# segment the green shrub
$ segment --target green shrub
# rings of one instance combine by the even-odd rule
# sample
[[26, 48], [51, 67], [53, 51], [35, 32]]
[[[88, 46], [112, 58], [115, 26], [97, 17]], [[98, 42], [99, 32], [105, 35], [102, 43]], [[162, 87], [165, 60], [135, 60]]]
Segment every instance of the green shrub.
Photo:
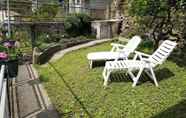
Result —
[[7, 48], [1, 45], [0, 46], [0, 52], [7, 52]]
[[91, 19], [90, 16], [89, 16], [86, 14], [78, 13], [74, 13], [76, 14], [69, 14], [69, 15], [65, 17], [64, 23], [65, 31], [68, 36], [76, 37], [77, 36], [83, 35], [87, 35], [91, 33], [91, 21], [90, 23]]
[[50, 5], [44, 4], [38, 8], [33, 14], [32, 20], [40, 21], [44, 21], [53, 20], [55, 17], [59, 9], [59, 6], [55, 5]]
[[141, 44], [142, 47], [145, 48], [153, 48], [153, 41], [149, 40], [144, 40]]
[[142, 41], [139, 47], [139, 50], [142, 50], [146, 53], [152, 53], [154, 48], [153, 47], [153, 41], [148, 39], [146, 39]]

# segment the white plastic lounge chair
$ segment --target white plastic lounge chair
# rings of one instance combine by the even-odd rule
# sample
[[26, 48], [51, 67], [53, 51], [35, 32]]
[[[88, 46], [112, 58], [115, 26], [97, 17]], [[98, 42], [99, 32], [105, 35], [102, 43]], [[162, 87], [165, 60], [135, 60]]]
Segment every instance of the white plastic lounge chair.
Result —
[[[133, 60], [126, 60], [114, 61], [110, 61], [106, 62], [105, 68], [104, 68], [103, 72], [104, 82], [104, 86], [107, 86], [111, 72], [119, 70], [126, 70], [126, 71], [132, 79], [133, 81], [133, 85], [131, 86], [135, 87], [143, 71], [147, 73], [147, 74], [154, 82], [157, 87], [158, 85], [158, 81], [157, 83], [156, 77], [153, 70], [156, 66], [161, 64], [166, 60], [177, 44], [177, 43], [167, 40], [163, 42], [159, 47], [152, 55], [148, 55], [140, 52], [135, 51], [136, 55], [135, 55]], [[138, 71], [137, 75], [135, 76], [133, 72], [135, 71]], [[136, 60], [139, 58], [141, 60]]]
[[89, 59], [90, 68], [92, 68], [92, 65], [93, 61], [106, 60], [114, 60], [123, 59], [127, 59], [127, 57], [128, 57], [130, 53], [134, 52], [137, 47], [141, 41], [141, 38], [138, 36], [134, 36], [133, 38], [132, 36], [132, 40], [131, 38], [128, 43], [125, 45], [113, 43], [110, 44], [114, 47], [112, 47], [111, 51], [97, 52], [90, 53], [87, 55], [88, 61]]

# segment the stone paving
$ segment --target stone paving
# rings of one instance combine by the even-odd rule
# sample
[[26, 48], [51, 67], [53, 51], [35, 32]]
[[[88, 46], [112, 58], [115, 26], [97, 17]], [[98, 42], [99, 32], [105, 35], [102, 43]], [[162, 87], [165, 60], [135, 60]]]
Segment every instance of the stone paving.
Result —
[[13, 101], [14, 99], [13, 106], [14, 106], [13, 111], [13, 117], [16, 118], [58, 118], [58, 114], [50, 102], [50, 101], [43, 87], [38, 79], [37, 74], [32, 65], [29, 64], [19, 65], [19, 70], [17, 78], [13, 81]]

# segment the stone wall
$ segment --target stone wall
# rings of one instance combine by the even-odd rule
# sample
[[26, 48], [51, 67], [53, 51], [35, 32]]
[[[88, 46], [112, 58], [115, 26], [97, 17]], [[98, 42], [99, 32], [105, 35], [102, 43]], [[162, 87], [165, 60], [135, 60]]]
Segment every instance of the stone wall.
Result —
[[38, 47], [34, 48], [33, 55], [33, 61], [32, 59], [33, 64], [44, 64], [49, 61], [52, 56], [57, 52], [61, 50], [65, 49], [69, 47], [73, 47], [72, 46], [84, 43], [91, 41], [92, 40], [79, 40], [81, 39], [77, 40], [79, 39], [75, 40], [71, 42], [66, 43], [62, 45], [63, 44], [56, 44], [51, 46], [44, 50], [45, 51], [40, 52], [39, 49], [36, 48]]
[[52, 46], [51, 46], [46, 49], [41, 53], [40, 54], [38, 58], [38, 62], [36, 63], [42, 64], [46, 63], [53, 55], [54, 53], [60, 50], [61, 50], [61, 45], [57, 44]]

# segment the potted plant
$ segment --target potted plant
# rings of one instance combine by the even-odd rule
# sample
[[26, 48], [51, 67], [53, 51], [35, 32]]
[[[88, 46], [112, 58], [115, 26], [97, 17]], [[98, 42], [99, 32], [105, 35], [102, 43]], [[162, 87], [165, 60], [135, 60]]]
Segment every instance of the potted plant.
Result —
[[16, 47], [16, 41], [10, 40], [6, 40], [2, 42], [2, 44], [5, 48], [7, 50], [5, 50], [1, 52], [0, 51], [0, 55], [2, 52], [2, 55], [3, 59], [2, 57], [1, 62], [4, 62], [6, 64], [7, 68], [7, 75], [11, 78], [16, 77], [18, 73], [18, 66], [19, 58], [18, 60], [20, 53], [19, 48]]

